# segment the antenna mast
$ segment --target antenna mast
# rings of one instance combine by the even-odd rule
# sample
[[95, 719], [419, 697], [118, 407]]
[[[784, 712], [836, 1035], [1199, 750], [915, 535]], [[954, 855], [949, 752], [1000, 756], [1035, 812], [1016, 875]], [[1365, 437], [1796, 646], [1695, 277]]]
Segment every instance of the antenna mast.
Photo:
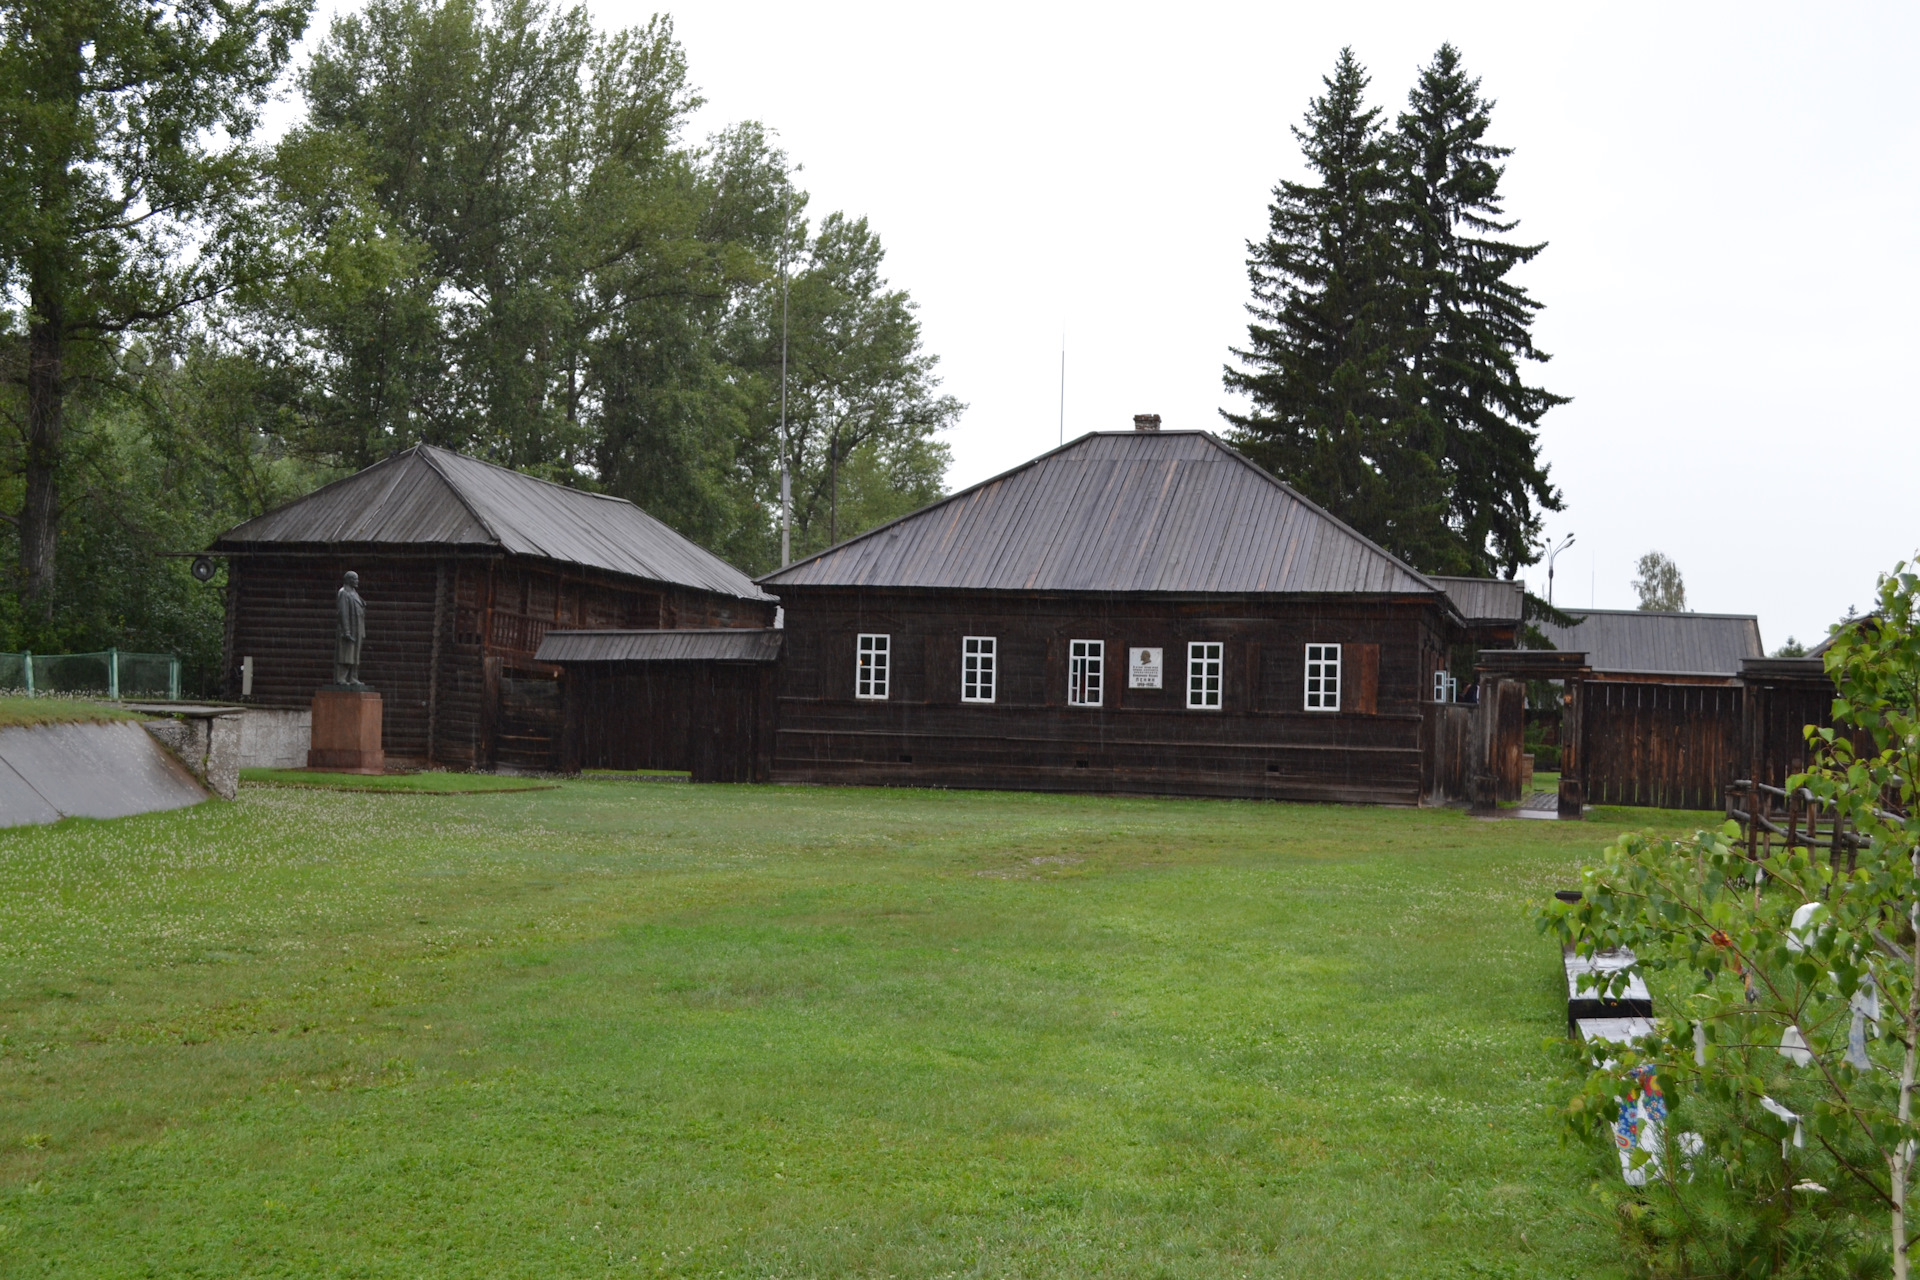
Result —
[[791, 480], [787, 426], [788, 390], [788, 247], [790, 235], [790, 182], [783, 194], [783, 224], [780, 260], [782, 299], [780, 426], [779, 431], [781, 459], [781, 562], [783, 569], [791, 564]]
[[1064, 404], [1066, 357], [1064, 334], [1063, 330], [1061, 351], [1059, 412], [1059, 444], [1064, 445]]

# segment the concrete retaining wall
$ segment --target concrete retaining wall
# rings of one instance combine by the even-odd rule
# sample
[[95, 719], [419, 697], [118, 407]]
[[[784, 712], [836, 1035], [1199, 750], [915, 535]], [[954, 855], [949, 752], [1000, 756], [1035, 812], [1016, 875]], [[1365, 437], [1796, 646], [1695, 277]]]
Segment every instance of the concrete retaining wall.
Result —
[[287, 710], [248, 707], [239, 716], [239, 768], [306, 768], [311, 734], [311, 713], [309, 709]]
[[205, 799], [208, 793], [182, 761], [136, 721], [0, 728], [0, 827], [50, 823], [65, 817], [113, 818], [189, 806]]

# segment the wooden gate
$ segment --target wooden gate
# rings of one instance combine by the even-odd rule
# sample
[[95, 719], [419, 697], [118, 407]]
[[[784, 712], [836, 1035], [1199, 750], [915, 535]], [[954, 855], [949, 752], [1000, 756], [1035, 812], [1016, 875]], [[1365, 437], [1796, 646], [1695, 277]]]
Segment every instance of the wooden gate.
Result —
[[1587, 680], [1581, 685], [1581, 764], [1587, 803], [1688, 809], [1720, 809], [1725, 785], [1740, 774], [1745, 764], [1742, 737], [1744, 690], [1738, 686]]

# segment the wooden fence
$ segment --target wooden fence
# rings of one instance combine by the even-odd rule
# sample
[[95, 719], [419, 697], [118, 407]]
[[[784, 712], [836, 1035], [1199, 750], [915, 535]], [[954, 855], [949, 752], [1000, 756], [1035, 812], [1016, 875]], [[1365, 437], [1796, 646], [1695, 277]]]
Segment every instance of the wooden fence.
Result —
[[1588, 803], [1686, 809], [1719, 808], [1725, 785], [1743, 770], [1742, 730], [1746, 691], [1743, 687], [1589, 680], [1581, 688], [1585, 798]]

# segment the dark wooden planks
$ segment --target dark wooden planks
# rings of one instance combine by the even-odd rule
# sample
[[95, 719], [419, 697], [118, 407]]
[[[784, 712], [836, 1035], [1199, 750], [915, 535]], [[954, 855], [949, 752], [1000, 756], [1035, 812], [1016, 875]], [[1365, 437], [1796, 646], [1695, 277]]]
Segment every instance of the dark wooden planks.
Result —
[[1744, 690], [1735, 686], [1590, 680], [1581, 683], [1581, 767], [1587, 803], [1694, 809], [1720, 808], [1723, 788], [1745, 764], [1741, 747]]
[[233, 557], [230, 563], [226, 665], [229, 696], [239, 696], [241, 659], [254, 657], [254, 705], [305, 708], [316, 688], [332, 679], [335, 592], [346, 568], [359, 572], [369, 618], [361, 676], [383, 694], [385, 750], [397, 764], [546, 770], [556, 767], [561, 718], [556, 666], [535, 657], [547, 631], [602, 627], [769, 627], [773, 604], [508, 556], [456, 556], [440, 548], [291, 548]]
[[[1432, 601], [1081, 593], [967, 593], [790, 588], [772, 758], [773, 777], [778, 781], [1099, 791], [1418, 804], [1428, 781], [1423, 729], [1433, 673], [1445, 660], [1444, 630]], [[1304, 709], [1305, 646], [1337, 642], [1351, 664], [1339, 712]], [[1106, 645], [1107, 691], [1098, 709], [1067, 705], [1067, 653], [1075, 639], [1100, 639]], [[998, 641], [998, 689], [992, 705], [960, 702], [960, 637], [990, 635]], [[892, 686], [886, 701], [859, 701], [854, 694], [855, 637], [867, 631], [891, 636]], [[1187, 644], [1218, 641], [1223, 652], [1223, 704], [1218, 710], [1186, 706]], [[1161, 647], [1166, 667], [1162, 689], [1128, 688], [1127, 650]]]

